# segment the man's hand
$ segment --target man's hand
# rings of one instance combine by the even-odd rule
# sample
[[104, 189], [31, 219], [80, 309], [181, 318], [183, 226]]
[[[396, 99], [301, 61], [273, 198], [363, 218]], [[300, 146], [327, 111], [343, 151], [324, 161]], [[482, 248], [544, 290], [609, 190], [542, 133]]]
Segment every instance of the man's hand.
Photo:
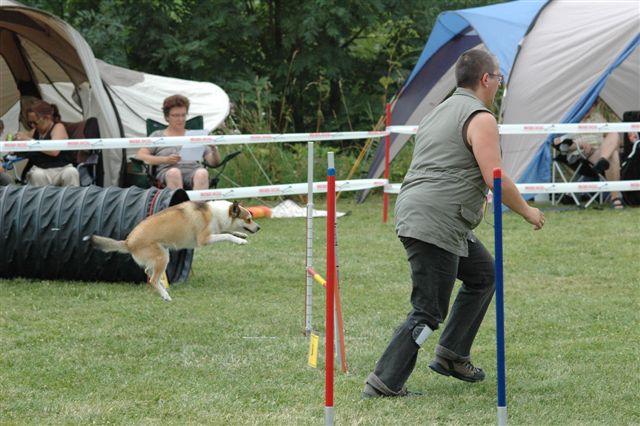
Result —
[[539, 230], [543, 227], [545, 222], [545, 218], [543, 212], [537, 208], [529, 207], [523, 216], [524, 219], [531, 224], [534, 225], [534, 230]]

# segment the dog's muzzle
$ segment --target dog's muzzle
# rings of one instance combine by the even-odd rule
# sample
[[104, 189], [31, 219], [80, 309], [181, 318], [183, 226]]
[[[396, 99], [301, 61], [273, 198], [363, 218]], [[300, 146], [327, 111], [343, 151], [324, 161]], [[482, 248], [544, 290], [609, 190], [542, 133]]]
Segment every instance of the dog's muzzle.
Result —
[[255, 233], [259, 231], [261, 227], [256, 223], [255, 225], [255, 229], [250, 228], [245, 226], [244, 229], [249, 232], [251, 233]]

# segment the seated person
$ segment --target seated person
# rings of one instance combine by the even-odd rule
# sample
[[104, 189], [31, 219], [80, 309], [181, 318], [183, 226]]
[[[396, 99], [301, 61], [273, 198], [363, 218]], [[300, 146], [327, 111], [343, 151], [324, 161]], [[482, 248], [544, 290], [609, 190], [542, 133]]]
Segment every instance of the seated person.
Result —
[[[70, 151], [50, 150], [51, 151], [24, 152], [21, 156], [29, 159], [26, 169], [26, 179], [28, 184], [36, 186], [54, 185], [59, 186], [79, 186], [79, 173], [73, 165]], [[28, 132], [19, 132], [15, 135], [17, 140], [27, 140], [31, 139], [42, 140], [55, 140], [68, 139], [68, 135], [64, 125], [60, 121], [60, 115], [56, 105], [40, 100], [33, 103], [27, 110], [28, 122], [32, 130]]]
[[[157, 166], [156, 179], [170, 189], [176, 189], [181, 188], [198, 190], [199, 189], [209, 189], [209, 174], [199, 161], [181, 161], [180, 152], [181, 147], [157, 146], [159, 147], [146, 147], [138, 149], [137, 158], [150, 165]], [[150, 137], [169, 136], [184, 136], [186, 132], [185, 125], [190, 103], [187, 97], [180, 95], [174, 95], [164, 99], [162, 111], [169, 126], [165, 129], [153, 132]], [[204, 160], [212, 167], [220, 163], [220, 155], [215, 145], [205, 146]]]
[[[0, 160], [0, 186], [5, 186], [10, 184], [13, 183], [13, 180], [8, 174], [5, 170], [3, 166], [3, 164]], [[4, 123], [1, 119], [0, 122], [0, 140], [4, 140]]]
[[[567, 154], [568, 163], [571, 164], [575, 162], [580, 158], [587, 159], [595, 172], [605, 176], [608, 181], [620, 181], [620, 170], [621, 162], [620, 157], [623, 140], [621, 136], [617, 133], [608, 133], [603, 135], [600, 142], [597, 134], [595, 138], [590, 134], [585, 134], [567, 135], [555, 138], [553, 142], [561, 151]], [[620, 192], [611, 191], [611, 204], [614, 209], [621, 209], [624, 207], [622, 201]], [[593, 106], [585, 122], [601, 123], [606, 122], [603, 116], [595, 112]]]

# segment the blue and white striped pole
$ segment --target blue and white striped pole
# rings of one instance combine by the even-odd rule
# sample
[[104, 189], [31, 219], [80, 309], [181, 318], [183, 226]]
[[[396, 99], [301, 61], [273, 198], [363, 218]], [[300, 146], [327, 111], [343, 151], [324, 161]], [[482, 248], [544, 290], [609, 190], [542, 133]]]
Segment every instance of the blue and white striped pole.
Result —
[[497, 422], [499, 426], [507, 426], [506, 381], [505, 353], [504, 330], [503, 263], [502, 230], [502, 172], [500, 168], [495, 168], [493, 171], [494, 184], [493, 191], [494, 215], [495, 273], [496, 284], [495, 288], [496, 316], [496, 334], [497, 356]]

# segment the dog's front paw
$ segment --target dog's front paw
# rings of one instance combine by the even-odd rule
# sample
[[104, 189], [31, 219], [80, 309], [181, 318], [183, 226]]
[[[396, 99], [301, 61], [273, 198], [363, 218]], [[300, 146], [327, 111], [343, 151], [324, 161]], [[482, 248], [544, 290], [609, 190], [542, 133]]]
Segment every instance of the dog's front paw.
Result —
[[239, 238], [246, 239], [247, 239], [248, 235], [244, 233], [240, 232], [232, 232], [232, 236], [233, 235]]
[[245, 240], [246, 236], [244, 238], [240, 238], [235, 236], [232, 236], [231, 242], [232, 242], [239, 245], [244, 245], [248, 244], [249, 241], [246, 239]]

